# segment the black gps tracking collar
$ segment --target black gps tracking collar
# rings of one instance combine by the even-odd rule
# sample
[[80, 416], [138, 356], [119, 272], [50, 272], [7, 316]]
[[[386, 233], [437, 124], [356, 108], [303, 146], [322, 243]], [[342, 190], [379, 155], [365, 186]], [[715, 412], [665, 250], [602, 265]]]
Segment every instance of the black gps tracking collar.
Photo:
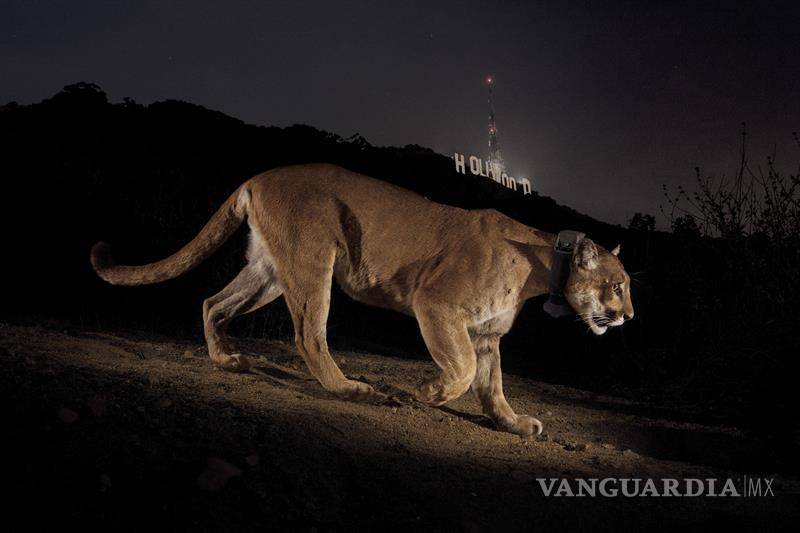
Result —
[[554, 246], [549, 279], [549, 297], [543, 306], [544, 311], [556, 318], [573, 315], [574, 311], [564, 297], [563, 290], [569, 276], [572, 255], [578, 243], [585, 237], [584, 233], [568, 230], [559, 232]]

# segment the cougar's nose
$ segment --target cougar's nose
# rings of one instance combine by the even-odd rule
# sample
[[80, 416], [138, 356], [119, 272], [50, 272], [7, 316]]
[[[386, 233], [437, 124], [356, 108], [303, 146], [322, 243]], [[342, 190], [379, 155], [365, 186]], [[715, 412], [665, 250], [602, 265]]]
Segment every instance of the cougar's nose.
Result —
[[630, 312], [625, 312], [623, 315], [623, 316], [626, 321], [632, 319], [634, 315], [634, 311], [631, 310]]

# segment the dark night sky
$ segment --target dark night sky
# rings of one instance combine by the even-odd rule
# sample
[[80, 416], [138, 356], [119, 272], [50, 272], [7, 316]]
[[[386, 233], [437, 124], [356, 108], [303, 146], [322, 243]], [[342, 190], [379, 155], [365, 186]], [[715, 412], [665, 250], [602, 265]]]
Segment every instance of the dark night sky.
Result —
[[734, 171], [740, 122], [747, 121], [754, 160], [762, 162], [775, 145], [779, 165], [794, 171], [799, 157], [790, 132], [800, 129], [800, 14], [797, 1], [774, 4], [677, 2], [655, 8], [651, 2], [554, 2], [547, 5], [531, 2], [213, 2], [13, 1], [0, 3], [0, 102], [36, 103], [71, 82], [97, 82], [115, 102], [127, 95], [143, 103], [169, 98], [182, 99], [230, 114], [251, 123], [282, 126], [302, 122], [347, 136], [359, 132], [376, 145], [420, 144], [450, 155], [453, 151], [484, 154], [486, 139], [485, 75], [492, 72], [497, 79], [496, 106], [500, 140], [511, 173], [529, 177], [537, 191], [607, 221], [624, 223], [635, 210], [657, 214], [661, 184], [691, 183], [696, 164], [714, 173]]

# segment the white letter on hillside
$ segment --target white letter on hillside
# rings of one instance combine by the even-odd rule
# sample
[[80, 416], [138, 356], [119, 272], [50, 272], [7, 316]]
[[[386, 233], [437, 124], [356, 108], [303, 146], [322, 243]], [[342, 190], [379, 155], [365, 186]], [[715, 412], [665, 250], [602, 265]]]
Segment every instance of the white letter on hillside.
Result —
[[455, 167], [457, 171], [463, 174], [465, 173], [465, 156], [461, 154], [455, 153], [454, 155]]
[[481, 163], [479, 159], [475, 156], [470, 156], [469, 160], [470, 166], [470, 170], [473, 175], [480, 175], [480, 169]]

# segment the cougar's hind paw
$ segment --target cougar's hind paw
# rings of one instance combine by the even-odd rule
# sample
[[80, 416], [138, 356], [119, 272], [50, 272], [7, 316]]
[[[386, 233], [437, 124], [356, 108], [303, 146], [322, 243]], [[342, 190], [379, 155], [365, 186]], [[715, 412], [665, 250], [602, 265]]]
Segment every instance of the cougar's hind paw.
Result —
[[499, 429], [522, 436], [540, 435], [542, 433], [543, 425], [538, 419], [527, 415], [516, 415], [515, 420], [501, 421], [497, 423]]
[[359, 381], [351, 380], [346, 380], [333, 391], [336, 395], [343, 399], [351, 401], [370, 401], [378, 395], [371, 385]]
[[251, 365], [248, 358], [241, 354], [237, 353], [233, 354], [222, 354], [214, 359], [216, 365], [220, 368], [231, 372], [242, 373], [246, 372], [250, 369]]

